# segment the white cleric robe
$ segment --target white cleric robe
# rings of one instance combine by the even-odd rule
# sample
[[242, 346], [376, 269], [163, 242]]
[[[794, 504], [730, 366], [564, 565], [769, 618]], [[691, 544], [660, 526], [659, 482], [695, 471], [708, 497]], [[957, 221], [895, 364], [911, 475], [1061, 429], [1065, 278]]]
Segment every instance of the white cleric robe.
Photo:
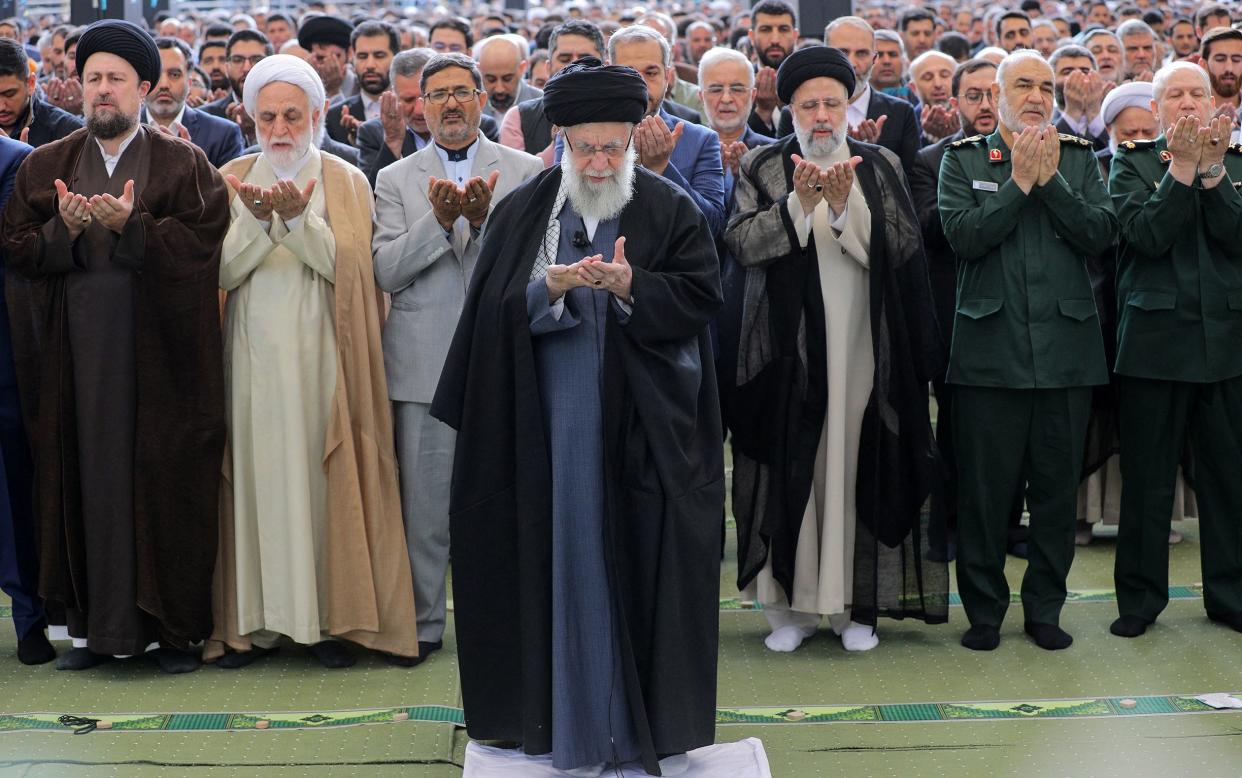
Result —
[[[794, 588], [791, 605], [771, 573], [771, 556], [745, 595], [762, 603], [774, 629], [788, 623], [812, 628], [823, 614], [831, 617], [832, 626], [838, 633], [848, 625], [853, 588], [853, 563], [856, 510], [855, 493], [861, 426], [874, 381], [874, 359], [870, 320], [869, 252], [872, 215], [857, 182], [850, 192], [844, 214], [834, 220], [827, 202], [821, 201], [811, 216], [804, 213], [796, 196], [788, 199], [789, 212], [802, 247], [813, 234], [824, 310], [827, 360], [827, 409], [816, 458], [812, 492], [804, 512], [795, 555]], [[851, 154], [844, 143], [827, 158], [807, 158], [823, 168], [847, 160]]]
[[[334, 316], [335, 240], [327, 221], [322, 185], [317, 184], [306, 211], [288, 224], [274, 213], [270, 222], [259, 222], [236, 196], [231, 205], [232, 223], [223, 245], [220, 284], [228, 293], [225, 315], [225, 373], [232, 462], [239, 632], [266, 646], [281, 634], [306, 645], [326, 638], [326, 553], [324, 539], [328, 508], [324, 461], [325, 438], [338, 367]], [[292, 170], [275, 171], [265, 154], [254, 163], [246, 182], [270, 188], [280, 178], [292, 178], [303, 191], [312, 178], [322, 183], [321, 153], [313, 147]]]

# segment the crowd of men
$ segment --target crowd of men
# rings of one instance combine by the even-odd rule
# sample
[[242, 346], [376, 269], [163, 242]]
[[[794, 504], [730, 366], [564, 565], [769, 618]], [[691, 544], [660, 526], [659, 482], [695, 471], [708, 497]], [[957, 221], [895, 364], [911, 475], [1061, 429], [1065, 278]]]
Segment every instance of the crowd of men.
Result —
[[412, 668], [443, 646], [450, 557], [466, 721], [472, 737], [509, 743], [580, 776], [633, 760], [655, 775], [685, 771], [686, 753], [713, 740], [719, 569], [726, 487], [737, 523], [739, 590], [762, 605], [770, 651], [795, 651], [826, 622], [850, 652], [876, 648], [879, 617], [948, 621], [948, 564], [955, 561], [970, 650], [996, 650], [1009, 601], [1006, 554], [1027, 558], [1021, 593], [1024, 632], [1048, 651], [1072, 645], [1059, 623], [1075, 546], [1090, 543], [1097, 522], [1117, 523], [1115, 636], [1142, 636], [1167, 604], [1172, 519], [1199, 515], [1206, 615], [1242, 632], [1242, 252], [1242, 37], [1227, 6], [1178, 2], [865, 3], [819, 30], [803, 30], [790, 4], [715, 1], [642, 6], [574, 2], [514, 12], [477, 4], [459, 16], [396, 8], [348, 19], [315, 2], [299, 11], [162, 16], [151, 30], [123, 21], [0, 20], [0, 163], [5, 309], [0, 316], [0, 582], [12, 600], [20, 661], [74, 671], [144, 655], [166, 672], [242, 668], [286, 646], [301, 646], [327, 669], [354, 665], [357, 645]]

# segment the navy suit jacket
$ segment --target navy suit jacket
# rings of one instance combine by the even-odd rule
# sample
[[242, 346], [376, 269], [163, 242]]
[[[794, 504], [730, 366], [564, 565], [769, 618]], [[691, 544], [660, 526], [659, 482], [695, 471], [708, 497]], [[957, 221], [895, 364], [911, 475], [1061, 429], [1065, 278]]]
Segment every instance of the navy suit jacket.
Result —
[[351, 117], [366, 122], [365, 109], [361, 95], [357, 96], [331, 107], [326, 114], [325, 123], [327, 134], [334, 140], [340, 143], [351, 144], [349, 133], [342, 125], [341, 120], [343, 108], [348, 107]]
[[[685, 125], [681, 137], [674, 148], [663, 177], [676, 184], [693, 199], [707, 221], [713, 236], [720, 236], [723, 232], [726, 220], [726, 194], [724, 172], [722, 164], [719, 137], [713, 130], [672, 116], [662, 108], [660, 114], [671, 131], [679, 124]], [[562, 135], [557, 136], [554, 159], [559, 164], [562, 148]]]
[[[17, 399], [17, 380], [15, 371], [7, 306], [3, 293], [4, 275], [0, 266], [0, 418], [6, 428], [21, 428], [21, 414]], [[4, 207], [13, 192], [17, 170], [28, 155], [33, 151], [33, 146], [0, 135], [0, 211]], [[2, 509], [6, 512], [10, 509], [6, 506]], [[0, 257], [4, 257], [1, 249]]]
[[191, 138], [191, 142], [203, 151], [212, 165], [219, 168], [241, 155], [243, 150], [243, 141], [240, 128], [236, 123], [190, 107], [186, 106], [182, 117], [183, 123]]

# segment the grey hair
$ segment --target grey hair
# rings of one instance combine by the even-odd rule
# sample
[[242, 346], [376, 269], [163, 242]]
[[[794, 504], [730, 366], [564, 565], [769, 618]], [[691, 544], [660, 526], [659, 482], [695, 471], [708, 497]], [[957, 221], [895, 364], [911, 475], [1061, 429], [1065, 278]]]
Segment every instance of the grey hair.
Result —
[[999, 65], [997, 70], [996, 81], [1000, 86], [1002, 93], [1005, 89], [1005, 82], [1004, 78], [1007, 70], [1014, 65], [1026, 61], [1037, 61], [1052, 73], [1052, 68], [1039, 52], [1031, 49], [1020, 49], [1008, 55]]
[[1097, 68], [1097, 64], [1094, 56], [1087, 47], [1074, 44], [1068, 44], [1058, 47], [1050, 56], [1048, 61], [1055, 75], [1059, 60], [1066, 57], [1079, 58], [1086, 58], [1090, 60], [1093, 69]]
[[898, 44], [903, 61], [907, 56], [903, 40], [899, 34], [891, 30], [882, 29], [874, 31], [874, 37], [876, 41], [882, 40]]
[[1183, 61], [1176, 61], [1161, 68], [1157, 71], [1152, 81], [1153, 95], [1153, 100], [1158, 103], [1162, 100], [1168, 79], [1175, 73], [1183, 71], [1194, 71], [1200, 78], [1210, 94], [1211, 86], [1207, 71], [1197, 64]]
[[1117, 27], [1116, 32], [1116, 36], [1120, 39], [1142, 34], [1151, 36], [1154, 40], [1157, 37], [1153, 29], [1145, 22], [1140, 19], [1128, 19]]
[[732, 61], [744, 66], [747, 77], [747, 88], [754, 88], [755, 74], [749, 59], [739, 51], [720, 46], [716, 46], [706, 52], [700, 60], [698, 68], [698, 84], [703, 85], [706, 71], [711, 67], [727, 61]]
[[390, 67], [390, 82], [395, 84], [396, 77], [414, 77], [420, 74], [428, 62], [437, 52], [429, 48], [414, 48], [399, 53], [394, 57]]
[[420, 92], [425, 92], [427, 80], [440, 71], [455, 67], [468, 71], [472, 76], [476, 89], [482, 89], [482, 77], [474, 59], [464, 53], [444, 53], [437, 54], [427, 61], [422, 69], [420, 77]]
[[636, 21], [636, 25], [642, 25], [647, 21], [653, 19], [660, 21], [662, 25], [668, 28], [669, 32], [666, 38], [671, 47], [676, 45], [677, 37], [677, 25], [670, 15], [657, 11], [650, 11], [640, 16]]
[[1085, 33], [1082, 37], [1082, 42], [1083, 46], [1088, 46], [1090, 40], [1095, 37], [1106, 35], [1112, 38], [1120, 45], [1121, 42], [1119, 37], [1111, 31], [1105, 28], [1098, 28]]
[[824, 38], [826, 42], [830, 34], [836, 29], [843, 27], [852, 27], [865, 32], [871, 36], [873, 41], [873, 47], [876, 36], [876, 30], [863, 18], [856, 16], [843, 16], [835, 19], [826, 26], [824, 33]]
[[617, 46], [626, 43], [657, 42], [660, 46], [665, 67], [671, 66], [671, 48], [667, 39], [653, 28], [638, 24], [618, 30], [608, 41], [608, 60], [615, 63]]

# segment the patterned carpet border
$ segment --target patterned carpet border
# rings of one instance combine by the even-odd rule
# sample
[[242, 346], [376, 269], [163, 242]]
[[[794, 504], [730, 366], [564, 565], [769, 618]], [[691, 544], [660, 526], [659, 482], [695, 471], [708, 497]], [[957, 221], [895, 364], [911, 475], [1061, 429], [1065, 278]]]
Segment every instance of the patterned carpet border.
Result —
[[[1109, 697], [1057, 700], [894, 704], [785, 707], [745, 707], [718, 709], [716, 719], [717, 725], [794, 725], [837, 723], [896, 723], [1084, 718], [1221, 713], [1189, 696], [1145, 696], [1130, 698]], [[68, 714], [38, 713], [0, 715], [0, 734], [16, 732], [42, 732], [68, 734], [106, 734], [113, 732], [226, 732], [329, 729], [370, 724], [397, 723], [407, 721], [465, 726], [463, 710], [445, 706], [415, 706], [409, 707], [308, 712]]]

